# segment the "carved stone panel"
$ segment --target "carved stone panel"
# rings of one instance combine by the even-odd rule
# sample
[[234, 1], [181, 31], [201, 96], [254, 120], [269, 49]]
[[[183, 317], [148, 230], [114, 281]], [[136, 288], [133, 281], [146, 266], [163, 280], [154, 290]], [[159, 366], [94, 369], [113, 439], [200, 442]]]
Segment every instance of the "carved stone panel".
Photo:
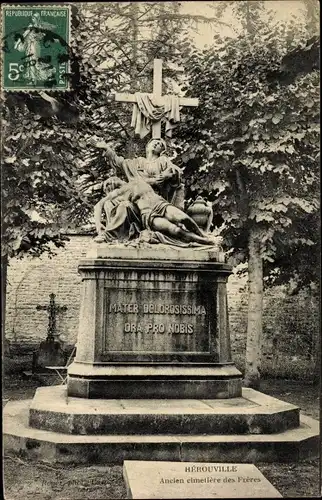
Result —
[[115, 351], [121, 352], [154, 353], [185, 353], [189, 354], [200, 353], [210, 353], [210, 319], [213, 315], [213, 308], [208, 296], [201, 291], [183, 290], [154, 289], [149, 287], [149, 283], [145, 283], [145, 289], [105, 288], [103, 340], [102, 350], [104, 354]]

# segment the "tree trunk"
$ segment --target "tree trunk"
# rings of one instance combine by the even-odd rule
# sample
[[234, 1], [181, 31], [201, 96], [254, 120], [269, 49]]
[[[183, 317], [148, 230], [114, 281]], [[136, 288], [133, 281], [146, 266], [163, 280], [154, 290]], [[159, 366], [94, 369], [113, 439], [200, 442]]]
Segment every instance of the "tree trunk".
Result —
[[130, 75], [131, 85], [136, 87], [138, 83], [137, 80], [137, 76], [138, 70], [137, 72], [138, 62], [138, 37], [139, 33], [138, 18], [140, 10], [139, 4], [136, 2], [132, 2], [131, 5], [131, 43], [132, 49], [131, 60]]
[[246, 355], [244, 383], [245, 387], [259, 388], [260, 382], [261, 349], [262, 347], [262, 320], [263, 298], [263, 264], [260, 249], [260, 240], [256, 228], [249, 231], [249, 237], [248, 250], [249, 254], [248, 263], [248, 282], [249, 286], [248, 299], [248, 315], [247, 332]]
[[313, 379], [312, 381], [314, 385], [319, 385], [321, 380], [322, 375], [321, 356], [321, 331], [318, 331], [315, 346], [316, 351], [315, 358], [313, 375]]
[[5, 336], [5, 326], [6, 304], [7, 280], [8, 255], [4, 255], [6, 256], [1, 256], [1, 325], [2, 343], [4, 356], [5, 355], [9, 354], [9, 344]]
[[[136, 2], [132, 2], [130, 11], [131, 27], [131, 50], [130, 77], [130, 81], [131, 91], [134, 92], [139, 91], [137, 78], [138, 72], [138, 36], [139, 32], [138, 19], [140, 8], [139, 4]], [[126, 148], [128, 157], [132, 157], [135, 152], [135, 146], [134, 139], [132, 136], [127, 139], [127, 143]]]
[[250, 10], [251, 8], [249, 0], [247, 0], [246, 3], [246, 28], [247, 32], [249, 35], [253, 35], [253, 28], [251, 20], [251, 15]]

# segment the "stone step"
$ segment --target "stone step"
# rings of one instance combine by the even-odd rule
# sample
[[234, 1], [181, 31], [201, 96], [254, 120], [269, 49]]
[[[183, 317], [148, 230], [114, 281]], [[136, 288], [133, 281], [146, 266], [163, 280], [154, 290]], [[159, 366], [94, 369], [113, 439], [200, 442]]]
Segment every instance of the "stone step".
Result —
[[60, 463], [76, 463], [81, 464], [100, 463], [121, 463], [125, 460], [148, 460], [200, 462], [227, 462], [249, 463], [272, 462], [293, 462], [317, 457], [319, 453], [319, 423], [308, 416], [301, 415], [300, 427], [273, 434], [226, 435], [73, 435], [30, 428], [28, 422], [30, 400], [8, 402], [3, 411], [3, 444], [5, 452], [17, 453], [28, 458]]
[[161, 435], [221, 434], [225, 435], [242, 434], [271, 434], [298, 427], [300, 422], [299, 408], [251, 389], [243, 389], [243, 397], [228, 399], [218, 399], [196, 400], [187, 399], [165, 400], [145, 399], [95, 400], [66, 397], [66, 386], [39, 387], [30, 405], [29, 420], [29, 425], [34, 428], [44, 430], [77, 435], [103, 434], [134, 435], [156, 434]]
[[[216, 356], [208, 353], [175, 353], [153, 353], [153, 363], [146, 361], [146, 355], [135, 352], [126, 354], [127, 363], [122, 363], [125, 354], [113, 352], [104, 354], [104, 359], [107, 363], [92, 364], [75, 361], [68, 367], [68, 396], [86, 399], [147, 399], [228, 399], [242, 396], [242, 375], [231, 362], [223, 363], [215, 362]], [[116, 363], [117, 359], [121, 363]]]

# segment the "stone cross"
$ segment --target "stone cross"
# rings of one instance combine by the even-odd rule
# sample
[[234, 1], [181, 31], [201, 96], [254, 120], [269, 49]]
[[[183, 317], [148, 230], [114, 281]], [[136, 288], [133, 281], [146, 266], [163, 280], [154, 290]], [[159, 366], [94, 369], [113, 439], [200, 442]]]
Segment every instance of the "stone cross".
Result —
[[[165, 97], [162, 93], [162, 59], [154, 59], [153, 84], [153, 91], [150, 97], [153, 98], [153, 101], [156, 106], [164, 106], [165, 102]], [[136, 99], [135, 94], [119, 93], [115, 93], [115, 100], [121, 102], [135, 103]], [[179, 97], [179, 106], [198, 106], [198, 102], [199, 102], [197, 98], [191, 98]], [[152, 126], [152, 138], [161, 138], [161, 120], [153, 123]]]
[[67, 310], [67, 306], [60, 306], [56, 305], [55, 300], [56, 295], [53, 293], [49, 294], [50, 300], [48, 305], [37, 305], [36, 308], [38, 310], [44, 310], [48, 311], [48, 317], [49, 315], [48, 321], [47, 336], [47, 340], [52, 340], [55, 338], [56, 334], [56, 319], [57, 313]]

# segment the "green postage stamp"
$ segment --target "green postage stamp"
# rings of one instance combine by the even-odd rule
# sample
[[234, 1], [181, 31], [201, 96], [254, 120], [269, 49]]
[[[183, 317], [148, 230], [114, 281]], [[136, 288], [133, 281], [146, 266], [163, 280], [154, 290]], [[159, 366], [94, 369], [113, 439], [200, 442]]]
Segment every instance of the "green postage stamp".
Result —
[[64, 4], [48, 5], [39, 5], [25, 4], [23, 5], [2, 5], [2, 12], [2, 90], [11, 91], [48, 89], [59, 90], [69, 90], [70, 20], [71, 13], [69, 6]]

